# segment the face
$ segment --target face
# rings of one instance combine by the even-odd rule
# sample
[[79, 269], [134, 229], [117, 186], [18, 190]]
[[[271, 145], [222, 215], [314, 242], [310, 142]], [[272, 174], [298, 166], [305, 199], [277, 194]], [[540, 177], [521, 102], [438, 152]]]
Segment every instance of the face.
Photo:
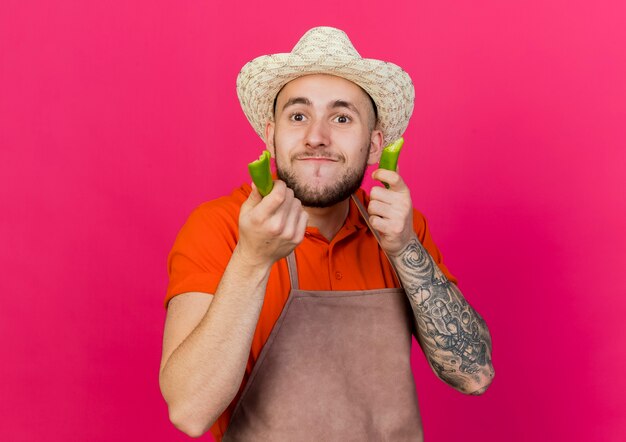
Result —
[[275, 158], [279, 178], [292, 188], [296, 197], [307, 207], [329, 207], [348, 198], [361, 184], [367, 165], [378, 161], [382, 147], [382, 133], [374, 128], [375, 120], [373, 107], [369, 97], [359, 86], [343, 78], [327, 75], [308, 75], [295, 79], [284, 86], [277, 97], [274, 122], [268, 122], [266, 129], [267, 147]]

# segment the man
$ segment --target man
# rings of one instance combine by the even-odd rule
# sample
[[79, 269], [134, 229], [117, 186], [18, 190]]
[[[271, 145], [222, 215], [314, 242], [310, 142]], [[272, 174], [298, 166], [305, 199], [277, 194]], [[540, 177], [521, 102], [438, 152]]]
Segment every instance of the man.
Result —
[[413, 109], [414, 90], [408, 74], [393, 64], [361, 58], [343, 32], [332, 28], [315, 28], [306, 33], [290, 53], [259, 57], [246, 65], [239, 75], [237, 89], [244, 112], [276, 161], [277, 175], [273, 190], [263, 199], [254, 186], [244, 186], [228, 196], [204, 204], [194, 211], [178, 236], [169, 258], [170, 280], [160, 382], [173, 424], [189, 435], [198, 437], [209, 429], [217, 440], [293, 441], [318, 440], [423, 440], [422, 429], [410, 364], [411, 332], [416, 336], [432, 368], [441, 379], [466, 394], [482, 394], [492, 381], [491, 339], [484, 321], [462, 296], [431, 237], [423, 216], [413, 208], [409, 190], [398, 173], [379, 169], [372, 176], [390, 187], [375, 186], [368, 197], [360, 187], [367, 165], [377, 163], [384, 145], [402, 136]]

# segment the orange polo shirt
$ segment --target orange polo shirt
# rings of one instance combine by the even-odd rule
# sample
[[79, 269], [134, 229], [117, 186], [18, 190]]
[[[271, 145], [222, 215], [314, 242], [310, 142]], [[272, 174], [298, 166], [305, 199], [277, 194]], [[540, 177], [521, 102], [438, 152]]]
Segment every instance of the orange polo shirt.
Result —
[[[295, 251], [298, 268], [299, 283], [302, 290], [366, 290], [398, 286], [391, 267], [373, 235], [362, 218], [354, 202], [350, 200], [350, 210], [344, 225], [330, 242], [315, 228], [307, 227], [304, 239]], [[223, 273], [237, 243], [239, 209], [250, 193], [252, 189], [247, 184], [235, 190], [229, 195], [203, 204], [194, 210], [179, 233], [168, 258], [169, 283], [165, 303], [178, 294], [193, 292], [215, 293]], [[210, 429], [217, 442], [222, 439], [235, 406], [263, 347], [288, 298], [290, 286], [286, 259], [280, 259], [271, 269], [263, 305], [253, 339], [246, 369], [239, 392], [231, 403]], [[425, 248], [448, 279], [455, 283], [456, 279], [443, 263], [442, 256], [431, 237], [426, 220], [422, 214], [414, 210], [414, 230]], [[367, 206], [369, 198], [361, 188], [356, 195]]]

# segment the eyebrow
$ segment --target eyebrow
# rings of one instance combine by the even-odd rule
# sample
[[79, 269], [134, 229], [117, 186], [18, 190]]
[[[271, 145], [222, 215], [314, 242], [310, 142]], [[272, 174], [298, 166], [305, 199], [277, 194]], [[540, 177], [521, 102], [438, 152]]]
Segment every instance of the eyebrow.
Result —
[[290, 98], [285, 104], [282, 109], [283, 111], [288, 107], [297, 104], [303, 104], [308, 106], [312, 106], [312, 102], [308, 99], [304, 97], [293, 97], [295, 98]]
[[360, 116], [360, 113], [354, 104], [348, 101], [344, 100], [336, 100], [328, 107], [331, 108], [346, 108], [350, 110]]

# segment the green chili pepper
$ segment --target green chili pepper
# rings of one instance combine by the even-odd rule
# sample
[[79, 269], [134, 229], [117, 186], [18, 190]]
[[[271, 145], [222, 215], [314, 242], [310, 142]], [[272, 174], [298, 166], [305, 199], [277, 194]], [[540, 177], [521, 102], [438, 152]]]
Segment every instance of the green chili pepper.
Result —
[[[385, 169], [387, 170], [396, 171], [399, 155], [404, 142], [404, 140], [402, 137], [387, 146], [383, 149], [379, 163], [379, 168]], [[389, 185], [383, 181], [383, 183], [387, 189], [389, 189]]]
[[259, 159], [248, 164], [248, 169], [251, 177], [259, 192], [263, 197], [270, 193], [273, 187], [273, 181], [270, 169], [270, 152], [266, 150], [260, 155]]

